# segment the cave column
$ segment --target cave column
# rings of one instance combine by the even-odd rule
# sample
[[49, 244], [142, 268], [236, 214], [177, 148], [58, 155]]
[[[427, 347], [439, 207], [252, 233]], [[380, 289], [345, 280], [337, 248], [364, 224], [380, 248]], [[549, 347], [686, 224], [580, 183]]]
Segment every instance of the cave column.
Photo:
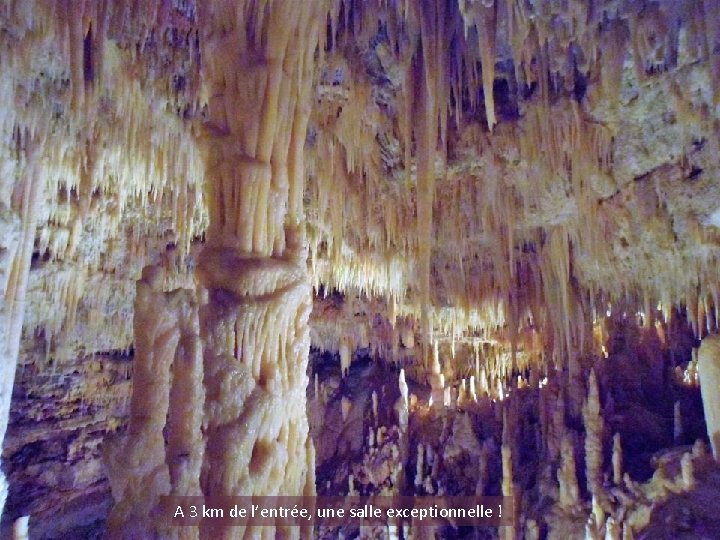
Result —
[[[200, 286], [207, 291], [207, 300], [200, 310], [200, 326], [204, 349], [205, 423], [206, 446], [201, 486], [205, 496], [314, 495], [314, 457], [306, 410], [307, 365], [309, 348], [309, 316], [312, 306], [311, 287], [307, 269], [303, 206], [304, 171], [303, 154], [311, 100], [313, 65], [321, 26], [325, 20], [324, 2], [228, 0], [200, 4], [202, 79], [207, 96], [208, 110], [199, 143], [203, 150], [206, 170], [206, 193], [210, 219], [205, 246], [199, 258], [196, 274]], [[203, 537], [275, 537], [277, 532], [266, 526], [254, 531], [206, 525]], [[300, 531], [286, 531], [278, 534], [294, 536]]]
[[698, 354], [698, 370], [705, 418], [708, 436], [712, 447], [713, 455], [716, 460], [720, 460], [720, 335], [711, 335], [703, 339]]

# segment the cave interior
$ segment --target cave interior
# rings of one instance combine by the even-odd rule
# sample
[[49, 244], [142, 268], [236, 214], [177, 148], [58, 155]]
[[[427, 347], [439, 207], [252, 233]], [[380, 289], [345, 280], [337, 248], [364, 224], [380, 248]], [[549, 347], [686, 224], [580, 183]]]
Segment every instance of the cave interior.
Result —
[[[14, 539], [111, 538], [623, 539], [720, 539], [720, 8], [714, 0], [4, 0], [0, 6], [0, 474], [1, 536]], [[310, 527], [230, 526], [210, 520], [182, 528], [156, 519], [162, 496], [308, 496], [513, 497], [513, 511], [504, 527], [329, 524], [319, 521]]]

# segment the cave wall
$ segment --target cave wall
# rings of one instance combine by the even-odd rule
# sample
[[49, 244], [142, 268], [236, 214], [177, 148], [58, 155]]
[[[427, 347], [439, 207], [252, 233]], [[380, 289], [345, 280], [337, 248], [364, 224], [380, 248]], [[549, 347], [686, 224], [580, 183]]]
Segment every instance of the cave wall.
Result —
[[16, 518], [31, 515], [30, 530], [33, 538], [100, 537], [104, 530], [104, 522], [112, 502], [106, 469], [102, 457], [103, 442], [108, 435], [124, 429], [128, 419], [132, 372], [132, 355], [115, 352], [88, 355], [61, 362], [47, 357], [40, 340], [35, 340], [36, 349], [23, 351], [23, 361], [19, 364], [14, 388], [9, 427], [3, 451], [4, 464], [11, 486], [2, 525], [5, 536]]

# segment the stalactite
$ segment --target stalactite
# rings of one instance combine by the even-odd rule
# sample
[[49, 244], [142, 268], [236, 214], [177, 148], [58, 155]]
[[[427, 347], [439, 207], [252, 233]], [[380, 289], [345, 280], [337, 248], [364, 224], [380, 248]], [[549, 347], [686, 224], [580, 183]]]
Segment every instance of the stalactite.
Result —
[[467, 399], [466, 380], [462, 379], [459, 387], [458, 392], [456, 403], [458, 407], [462, 406]]
[[341, 340], [339, 354], [340, 358], [341, 376], [344, 377], [348, 375], [351, 362], [352, 351], [351, 350], [351, 344], [348, 336], [344, 336]]
[[625, 22], [619, 19], [616, 19], [609, 22], [606, 29], [601, 34], [601, 46], [600, 48], [602, 56], [602, 86], [604, 95], [608, 98], [612, 106], [616, 107], [619, 94], [623, 66], [627, 50], [626, 45], [629, 38], [629, 31]]
[[435, 6], [441, 5], [430, 2], [423, 2], [420, 15], [421, 21], [421, 50], [417, 57], [417, 94], [414, 98], [415, 104], [414, 118], [418, 120], [415, 128], [417, 143], [417, 175], [416, 198], [418, 249], [418, 261], [422, 310], [421, 317], [423, 344], [426, 358], [429, 352], [427, 345], [431, 331], [431, 322], [430, 318], [431, 298], [430, 280], [431, 272], [431, 257], [433, 241], [433, 205], [435, 194], [435, 169], [438, 129], [438, 109], [444, 105], [439, 102], [438, 87], [438, 80], [443, 81], [442, 65], [438, 65], [438, 56], [443, 50], [440, 31], [444, 22]]
[[[11, 223], [6, 229], [9, 234], [0, 240], [0, 443], [4, 441], [8, 423], [13, 386], [20, 347], [20, 343], [25, 312], [25, 301], [39, 209], [39, 204], [43, 195], [43, 187], [39, 173], [38, 152], [44, 142], [43, 133], [37, 133], [34, 138], [30, 133], [17, 128], [15, 134], [18, 150], [21, 154], [18, 173], [22, 179], [19, 186], [20, 197], [16, 208], [5, 208], [5, 202], [0, 202], [0, 216], [7, 211]], [[0, 471], [0, 515], [3, 511], [8, 491], [8, 485], [4, 473]]]
[[469, 0], [460, 0], [459, 4], [466, 26], [474, 26], [478, 35], [478, 43], [482, 64], [482, 80], [484, 100], [488, 128], [491, 132], [497, 121], [495, 110], [494, 95], [493, 89], [495, 78], [496, 46], [497, 20], [498, 3], [494, 1], [488, 3]]

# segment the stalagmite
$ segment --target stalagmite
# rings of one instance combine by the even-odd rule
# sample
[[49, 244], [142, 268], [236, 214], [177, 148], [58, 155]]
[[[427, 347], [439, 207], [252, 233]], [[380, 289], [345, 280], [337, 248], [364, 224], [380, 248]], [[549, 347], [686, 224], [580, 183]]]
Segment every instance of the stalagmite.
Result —
[[400, 429], [403, 433], [407, 430], [409, 414], [408, 386], [405, 380], [405, 374], [404, 369], [400, 369], [399, 382], [400, 397], [395, 405], [398, 416], [398, 421]]
[[405, 370], [401, 368], [399, 375], [399, 388], [401, 397], [406, 410], [409, 406], [408, 392], [409, 392], [405, 377]]
[[352, 407], [352, 402], [347, 398], [344, 395], [341, 399], [341, 413], [343, 422], [347, 421], [350, 411]]
[[620, 485], [622, 481], [623, 475], [622, 448], [620, 434], [616, 433], [613, 437], [612, 463], [613, 473], [613, 483], [616, 485]]
[[540, 533], [539, 528], [537, 522], [533, 519], [531, 519], [526, 522], [525, 540], [540, 540]]
[[356, 490], [354, 480], [354, 476], [355, 475], [351, 474], [348, 477], [348, 496], [356, 496], [360, 493]]
[[422, 443], [418, 443], [417, 448], [416, 467], [416, 471], [414, 483], [416, 488], [419, 487], [423, 484], [424, 470], [424, 465], [423, 461], [424, 457], [424, 446]]
[[579, 491], [574, 453], [574, 447], [571, 434], [566, 432], [562, 439], [561, 448], [562, 461], [557, 473], [559, 485], [559, 504], [561, 508], [569, 511], [577, 507], [579, 503]]
[[604, 510], [599, 502], [597, 497], [593, 496], [591, 501], [591, 505], [593, 520], [598, 531], [601, 531], [605, 527], [606, 515]]
[[483, 443], [481, 449], [478, 466], [478, 480], [475, 489], [475, 495], [480, 496], [484, 495], [489, 481], [489, 469], [490, 465], [489, 462], [494, 452], [494, 447], [490, 439], [486, 439]]
[[[514, 496], [513, 481], [512, 453], [510, 448], [507, 444], [503, 444], [501, 448], [502, 470], [503, 474], [502, 479], [502, 495], [505, 497], [510, 497]], [[503, 537], [509, 540], [515, 537], [515, 525], [503, 528], [502, 533]]]
[[563, 439], [566, 433], [565, 422], [565, 405], [562, 393], [559, 393], [555, 401], [555, 405], [552, 411], [551, 423], [549, 427], [549, 433], [547, 439], [547, 443], [548, 453], [551, 460], [557, 459], [561, 453], [561, 447]]
[[16, 519], [13, 524], [13, 540], [29, 540], [29, 520], [30, 516], [23, 516]]
[[[182, 290], [167, 292], [162, 291], [163, 273], [162, 268], [151, 266], [144, 269], [142, 279], [138, 281], [134, 310], [135, 364], [128, 433], [106, 444], [105, 455], [115, 504], [108, 519], [108, 536], [112, 538], [126, 538], [158, 533], [157, 524], [150, 516], [163, 495], [196, 495], [200, 493], [200, 472], [204, 451], [201, 428], [204, 393], [202, 383], [202, 364], [197, 305], [194, 291]], [[187, 539], [198, 531], [187, 529]]]
[[588, 385], [588, 396], [583, 408], [583, 417], [585, 428], [585, 452], [587, 487], [589, 492], [593, 495], [600, 496], [601, 490], [603, 457], [602, 452], [603, 421], [600, 411], [599, 393], [596, 376], [593, 369], [590, 374]]
[[591, 514], [587, 521], [585, 525], [585, 531], [584, 540], [603, 540], [594, 516]]
[[674, 403], [673, 416], [673, 440], [677, 443], [682, 439], [683, 435], [683, 427], [681, 409], [679, 400]]
[[691, 452], [686, 452], [681, 459], [681, 476], [682, 486], [684, 490], [688, 491], [695, 487], [695, 480], [694, 471], [693, 456]]
[[466, 380], [462, 379], [458, 389], [456, 404], [457, 406], [461, 406], [465, 401], [467, 399]]
[[[503, 426], [501, 452], [502, 474], [501, 492], [504, 497], [511, 497], [519, 495], [515, 490], [513, 461], [510, 430], [510, 426], [508, 423], [508, 418], [507, 409], [504, 409], [503, 416]], [[512, 525], [501, 528], [501, 537], [508, 540], [515, 538], [515, 533], [517, 525], [517, 507], [516, 513], [513, 517]]]
[[379, 420], [378, 413], [378, 397], [377, 392], [373, 390], [372, 394], [371, 395], [371, 402], [373, 418], [375, 424], [376, 426]]
[[621, 524], [618, 523], [612, 516], [607, 519], [605, 527], [606, 531], [605, 534], [605, 540], [621, 540], [622, 530]]
[[704, 411], [708, 434], [715, 459], [720, 461], [720, 335], [711, 335], [702, 340], [698, 356], [698, 370]]
[[485, 396], [485, 395], [489, 394], [489, 390], [490, 386], [488, 382], [488, 376], [485, 368], [483, 367], [480, 371], [479, 379], [480, 381], [481, 396]]
[[[167, 444], [166, 448], [171, 487], [171, 495], [186, 496], [200, 493], [200, 479], [204, 448], [201, 429], [203, 418], [203, 411], [200, 405], [205, 400], [205, 390], [202, 384], [203, 370], [202, 345], [200, 339], [199, 316], [195, 298], [185, 291], [178, 312], [179, 341], [172, 367], [172, 380], [169, 398], [169, 409], [166, 427]], [[185, 537], [192, 538], [194, 531], [185, 533]]]
[[445, 397], [444, 376], [441, 372], [437, 343], [437, 341], [434, 346], [432, 369], [430, 377], [431, 394], [430, 397], [431, 405], [440, 408], [445, 404]]

